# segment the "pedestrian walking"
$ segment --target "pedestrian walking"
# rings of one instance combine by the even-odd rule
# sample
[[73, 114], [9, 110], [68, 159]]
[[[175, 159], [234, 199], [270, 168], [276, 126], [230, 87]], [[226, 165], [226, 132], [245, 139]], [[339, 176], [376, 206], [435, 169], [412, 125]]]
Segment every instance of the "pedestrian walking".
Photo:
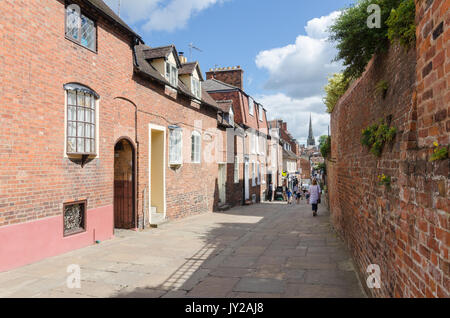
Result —
[[273, 199], [273, 184], [271, 181], [269, 186], [268, 193], [268, 198], [271, 203]]
[[296, 184], [295, 183], [293, 190], [293, 200], [295, 201], [297, 200], [297, 196], [299, 191], [298, 185]]
[[287, 191], [288, 203], [289, 204], [293, 203], [291, 201], [292, 197], [292, 193], [290, 189], [288, 187]]
[[314, 217], [317, 216], [318, 206], [321, 200], [321, 189], [319, 185], [318, 184], [316, 179], [313, 179], [312, 185], [310, 187], [309, 192], [309, 196], [310, 194], [309, 200], [312, 206], [313, 214]]

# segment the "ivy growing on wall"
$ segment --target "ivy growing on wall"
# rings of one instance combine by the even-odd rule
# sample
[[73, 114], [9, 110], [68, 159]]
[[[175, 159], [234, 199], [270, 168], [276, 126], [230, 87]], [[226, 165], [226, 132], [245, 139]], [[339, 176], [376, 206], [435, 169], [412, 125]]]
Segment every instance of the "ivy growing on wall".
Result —
[[[389, 44], [389, 39], [392, 42], [399, 42], [404, 45], [411, 45], [415, 39], [415, 5], [414, 0], [359, 0], [356, 4], [344, 9], [341, 14], [330, 28], [330, 39], [337, 43], [338, 54], [334, 60], [342, 60], [344, 67], [344, 76], [348, 79], [360, 77], [364, 71], [368, 63], [374, 54], [386, 51]], [[368, 28], [367, 21], [370, 16], [368, 9], [370, 5], [377, 5], [380, 9], [380, 27]]]
[[379, 122], [368, 127], [362, 130], [361, 144], [368, 147], [371, 153], [378, 157], [380, 157], [384, 148], [385, 144], [392, 142], [396, 136], [397, 130], [395, 127], [390, 127], [381, 119]]
[[329, 158], [331, 154], [331, 137], [327, 137], [324, 141], [320, 147], [321, 155], [322, 153], [323, 158]]
[[386, 22], [388, 29], [388, 36], [389, 40], [393, 43], [397, 42], [404, 46], [404, 47], [409, 48], [415, 44], [416, 38], [415, 11], [415, 4], [414, 0], [406, 0], [401, 3], [397, 9], [392, 9], [390, 16]]

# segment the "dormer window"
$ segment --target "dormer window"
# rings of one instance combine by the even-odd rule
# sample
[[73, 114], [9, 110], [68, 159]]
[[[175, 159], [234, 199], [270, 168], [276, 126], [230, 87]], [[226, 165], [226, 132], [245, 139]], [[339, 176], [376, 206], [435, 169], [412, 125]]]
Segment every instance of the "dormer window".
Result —
[[165, 76], [172, 86], [177, 87], [178, 85], [178, 70], [177, 66], [170, 63], [166, 62], [166, 72]]
[[193, 95], [199, 99], [201, 99], [202, 96], [201, 91], [201, 83], [198, 79], [193, 76], [191, 76], [191, 90]]
[[248, 97], [249, 110], [249, 114], [253, 116], [254, 116], [254, 100], [250, 97]]
[[66, 23], [65, 34], [67, 38], [93, 51], [96, 51], [96, 42], [97, 32], [95, 22], [90, 19], [81, 13], [80, 8], [78, 5], [73, 4], [66, 7]]
[[263, 114], [264, 110], [262, 106], [259, 106], [259, 120], [262, 121], [263, 121]]

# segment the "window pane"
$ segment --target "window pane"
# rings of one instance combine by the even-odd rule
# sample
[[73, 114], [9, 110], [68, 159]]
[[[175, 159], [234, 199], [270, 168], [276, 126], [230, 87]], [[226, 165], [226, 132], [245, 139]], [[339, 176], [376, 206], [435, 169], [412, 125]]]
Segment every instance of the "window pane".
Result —
[[68, 120], [76, 120], [76, 107], [70, 106], [68, 106]]
[[95, 139], [96, 134], [95, 133], [95, 125], [91, 125], [91, 137]]
[[90, 49], [95, 50], [95, 26], [93, 21], [82, 15], [81, 20], [81, 43], [82, 45], [87, 47]]
[[78, 40], [79, 34], [79, 23], [80, 21], [78, 13], [74, 10], [67, 8], [66, 23], [66, 35], [76, 40]]
[[90, 153], [91, 151], [91, 141], [90, 139], [86, 139], [85, 142], [85, 150], [86, 148], [85, 152]]
[[85, 94], [85, 105], [86, 107], [90, 107], [91, 103], [90, 98], [91, 100], [91, 96], [89, 94]]
[[77, 112], [78, 110], [78, 115], [77, 120], [79, 121], [83, 121], [85, 120], [85, 116], [84, 115], [85, 111], [83, 107], [78, 107]]
[[91, 111], [90, 109], [86, 109], [85, 114], [85, 121], [89, 123], [93, 122], [91, 120]]
[[95, 139], [92, 139], [91, 142], [91, 152], [94, 153], [96, 152], [95, 145]]
[[76, 137], [76, 123], [74, 122], [68, 122], [68, 136], [71, 137]]
[[74, 138], [68, 138], [67, 145], [67, 151], [70, 153], [72, 153], [76, 152], [76, 139]]
[[170, 73], [171, 67], [170, 69], [170, 64], [166, 63], [166, 79], [170, 80]]
[[76, 104], [76, 93], [73, 91], [69, 91], [67, 92], [68, 98], [68, 105], [70, 105], [75, 106]]
[[80, 138], [78, 138], [77, 141], [77, 152], [82, 153], [83, 153], [85, 149], [84, 148], [84, 139]]
[[95, 109], [95, 99], [92, 95], [91, 100], [91, 108], [94, 109]]
[[86, 124], [85, 136], [89, 138], [91, 138], [91, 132], [90, 125], [88, 124]]
[[80, 123], [78, 123], [77, 126], [78, 126], [77, 129], [78, 127], [77, 132], [77, 137], [82, 137], [86, 136], [84, 134], [84, 124]]
[[80, 106], [84, 106], [84, 94], [79, 92], [77, 94], [77, 105]]

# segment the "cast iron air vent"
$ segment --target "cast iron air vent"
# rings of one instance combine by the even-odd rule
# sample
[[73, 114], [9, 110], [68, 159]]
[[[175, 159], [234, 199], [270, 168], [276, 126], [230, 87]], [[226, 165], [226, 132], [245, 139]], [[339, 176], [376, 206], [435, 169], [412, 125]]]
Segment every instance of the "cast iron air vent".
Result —
[[68, 236], [78, 234], [86, 231], [86, 211], [87, 201], [77, 201], [79, 202], [68, 203], [64, 204], [64, 209], [63, 213], [64, 221], [64, 236]]

